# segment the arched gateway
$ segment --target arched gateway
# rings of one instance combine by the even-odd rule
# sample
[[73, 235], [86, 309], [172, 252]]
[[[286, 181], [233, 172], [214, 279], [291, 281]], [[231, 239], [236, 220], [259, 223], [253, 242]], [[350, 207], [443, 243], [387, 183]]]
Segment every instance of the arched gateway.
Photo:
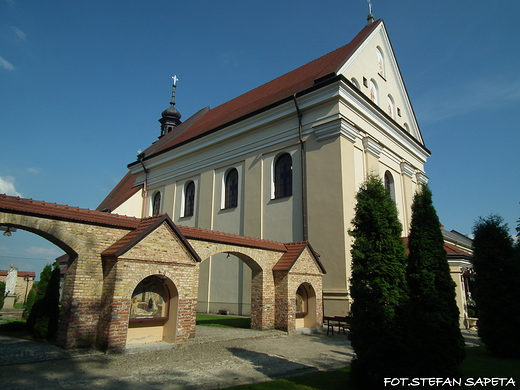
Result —
[[[129, 343], [161, 341], [180, 343], [195, 335], [195, 321], [200, 260], [216, 253], [230, 253], [242, 259], [252, 270], [252, 328], [261, 330], [276, 329], [291, 331], [297, 328], [296, 317], [309, 316], [303, 323], [310, 328], [321, 326], [322, 312], [322, 277], [325, 272], [316, 254], [308, 242], [286, 244], [176, 225], [166, 214], [144, 219], [129, 217], [4, 195], [0, 195], [0, 225], [29, 231], [45, 238], [57, 245], [69, 255], [69, 266], [64, 286], [61, 315], [58, 333], [58, 344], [65, 348], [94, 347], [105, 349], [122, 349]], [[314, 297], [311, 312], [301, 313], [297, 306], [298, 289], [303, 285], [312, 290], [309, 295]]]

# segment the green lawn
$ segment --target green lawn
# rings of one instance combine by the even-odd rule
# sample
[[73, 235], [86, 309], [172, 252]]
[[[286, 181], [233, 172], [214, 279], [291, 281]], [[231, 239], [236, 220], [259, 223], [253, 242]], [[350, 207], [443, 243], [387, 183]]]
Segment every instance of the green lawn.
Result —
[[197, 314], [196, 319], [196, 325], [209, 326], [215, 327], [238, 328], [243, 328], [250, 329], [251, 323], [251, 319], [247, 317], [238, 317], [218, 315]]
[[[479, 388], [483, 387], [504, 388], [513, 388], [520, 385], [520, 360], [496, 358], [483, 347], [473, 347], [467, 349], [467, 357], [463, 363], [462, 368], [462, 372], [464, 376], [461, 380], [462, 386], [444, 386], [456, 389]], [[349, 376], [350, 367], [347, 367], [342, 369], [328, 372], [320, 372], [289, 378], [255, 384], [236, 386], [227, 388], [230, 390], [243, 390], [247, 389], [260, 390], [326, 390], [336, 388], [340, 388], [344, 390], [355, 389], [355, 387], [350, 383]], [[502, 382], [502, 387], [499, 380], [495, 380], [494, 384], [491, 382], [485, 383], [484, 381], [493, 379], [491, 378], [508, 378]], [[429, 388], [430, 387], [427, 383], [425, 386], [413, 386], [416, 388]], [[435, 387], [441, 387], [440, 383], [432, 386]], [[514, 381], [514, 385], [509, 381], [510, 377]], [[411, 386], [410, 381], [407, 385]], [[482, 382], [482, 386], [478, 385]], [[390, 384], [387, 387], [391, 388]]]

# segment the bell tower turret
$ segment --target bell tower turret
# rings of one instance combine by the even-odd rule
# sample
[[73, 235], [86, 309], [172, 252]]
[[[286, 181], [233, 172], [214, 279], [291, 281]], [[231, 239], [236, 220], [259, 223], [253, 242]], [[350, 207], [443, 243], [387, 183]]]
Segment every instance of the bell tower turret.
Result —
[[159, 120], [161, 124], [161, 133], [159, 137], [160, 138], [172, 131], [175, 127], [182, 123], [180, 120], [181, 115], [177, 109], [175, 109], [175, 97], [178, 78], [175, 76], [171, 78], [173, 79], [172, 89], [172, 94], [170, 103], [170, 107], [163, 111]]

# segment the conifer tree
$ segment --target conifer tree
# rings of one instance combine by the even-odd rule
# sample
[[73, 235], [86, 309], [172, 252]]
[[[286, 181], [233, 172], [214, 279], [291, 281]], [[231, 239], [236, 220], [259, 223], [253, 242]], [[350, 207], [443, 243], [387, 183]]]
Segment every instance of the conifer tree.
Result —
[[455, 284], [451, 276], [438, 216], [432, 202], [432, 193], [428, 186], [422, 185], [414, 196], [412, 207], [412, 215], [408, 246], [409, 250], [407, 271], [406, 273], [410, 297], [409, 306], [408, 337], [411, 375], [415, 377], [453, 377], [459, 375], [460, 365], [465, 357], [465, 341], [460, 331], [459, 318], [459, 312], [456, 300]]
[[40, 280], [37, 285], [36, 296], [29, 312], [26, 324], [28, 329], [33, 332], [36, 337], [51, 339], [55, 337], [58, 326], [59, 316], [59, 284], [60, 272], [59, 265], [56, 263], [53, 268], [50, 264], [45, 266], [40, 275]]
[[403, 326], [402, 310], [407, 298], [405, 279], [406, 252], [402, 237], [402, 226], [399, 221], [395, 203], [391, 199], [390, 194], [378, 176], [370, 175], [361, 187], [356, 196], [357, 203], [353, 222], [353, 228], [349, 233], [354, 239], [352, 250], [352, 274], [350, 291], [353, 302], [351, 310], [352, 318], [349, 338], [356, 354], [351, 364], [351, 376], [354, 381], [366, 388], [382, 386], [384, 377], [395, 377], [404, 374], [406, 368], [402, 359], [406, 356], [405, 338]]
[[518, 332], [520, 328], [520, 258], [509, 233], [509, 229], [500, 216], [492, 215], [486, 218], [479, 218], [475, 224], [473, 231], [474, 235], [473, 246], [474, 246], [473, 261], [475, 273], [475, 299], [478, 310], [478, 334], [488, 350], [502, 357], [520, 358], [520, 336]]

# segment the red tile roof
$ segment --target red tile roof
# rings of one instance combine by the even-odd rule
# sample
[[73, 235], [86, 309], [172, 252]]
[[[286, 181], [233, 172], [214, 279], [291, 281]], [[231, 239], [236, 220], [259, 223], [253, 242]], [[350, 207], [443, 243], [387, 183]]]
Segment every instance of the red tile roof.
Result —
[[138, 227], [129, 233], [102, 253], [103, 256], [109, 256], [118, 257], [125, 253], [158, 227], [163, 223], [167, 223], [177, 235], [191, 254], [195, 260], [200, 263], [201, 259], [183, 235], [167, 214], [142, 219]]
[[290, 271], [290, 270], [296, 262], [299, 257], [303, 252], [307, 248], [309, 248], [315, 259], [320, 270], [325, 274], [326, 272], [324, 268], [319, 259], [319, 257], [314, 251], [307, 240], [302, 242], [298, 242], [285, 244], [287, 250], [279, 260], [275, 266], [273, 267], [273, 271]]
[[[335, 76], [338, 70], [368, 36], [383, 20], [378, 21], [363, 28], [350, 43], [269, 82], [258, 87], [212, 109], [204, 108], [147, 148], [142, 155], [144, 160], [166, 151], [204, 136], [278, 104], [290, 99], [296, 94], [307, 90], [315, 86], [319, 80], [331, 76]], [[97, 210], [114, 210], [142, 187], [132, 188], [135, 178], [129, 172], [100, 205]], [[128, 165], [132, 166], [140, 163], [136, 161]]]
[[198, 228], [179, 226], [178, 227], [181, 233], [187, 238], [206, 241], [235, 245], [244, 246], [262, 249], [285, 252], [287, 249], [285, 244], [278, 242], [232, 234], [213, 231]]
[[[309, 89], [316, 85], [317, 81], [328, 76], [335, 76], [339, 69], [369, 35], [383, 20], [378, 21], [363, 28], [350, 43], [273, 80], [204, 113], [199, 112], [195, 115], [200, 115], [195, 122], [189, 120], [180, 125], [173, 131], [144, 151], [146, 159], [153, 155], [180, 145], [222, 128], [226, 126], [286, 100], [291, 99], [293, 95]], [[187, 125], [190, 128], [184, 129]]]
[[[22, 271], [18, 271], [17, 274], [18, 277], [23, 277], [27, 276], [35, 278], [35, 272]], [[5, 270], [0, 270], [0, 276], [7, 276], [9, 271]]]
[[5, 211], [17, 214], [35, 216], [58, 220], [67, 221], [126, 229], [134, 229], [140, 224], [140, 219], [86, 209], [53, 203], [4, 195], [0, 195], [0, 211]]
[[134, 187], [135, 180], [135, 176], [129, 171], [97, 208], [98, 211], [107, 211], [111, 212], [127, 200], [141, 189], [144, 187], [141, 185]]
[[[458, 248], [455, 246], [448, 243], [444, 242], [444, 249], [446, 252], [448, 256], [453, 255], [459, 255], [472, 256], [471, 254]], [[403, 237], [403, 241], [404, 241], [406, 248], [406, 252], [408, 256], [409, 251], [408, 246], [408, 242], [409, 238], [407, 237]]]

